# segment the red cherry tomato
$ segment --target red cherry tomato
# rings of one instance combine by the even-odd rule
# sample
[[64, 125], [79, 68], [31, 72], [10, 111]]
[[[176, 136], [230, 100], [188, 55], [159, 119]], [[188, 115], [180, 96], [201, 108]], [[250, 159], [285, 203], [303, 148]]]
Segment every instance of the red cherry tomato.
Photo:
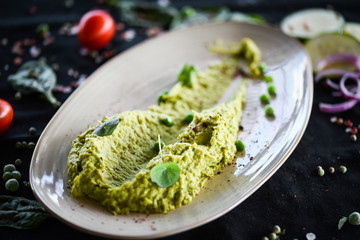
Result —
[[12, 106], [6, 101], [2, 99], [0, 99], [0, 135], [4, 134], [9, 127], [13, 119], [13, 115], [14, 115]]
[[114, 20], [110, 14], [103, 10], [93, 10], [86, 13], [81, 19], [78, 26], [79, 29], [78, 34], [78, 39], [81, 45], [86, 48], [92, 50], [97, 50], [102, 48], [106, 46], [113, 38], [115, 34], [116, 29], [116, 25]]

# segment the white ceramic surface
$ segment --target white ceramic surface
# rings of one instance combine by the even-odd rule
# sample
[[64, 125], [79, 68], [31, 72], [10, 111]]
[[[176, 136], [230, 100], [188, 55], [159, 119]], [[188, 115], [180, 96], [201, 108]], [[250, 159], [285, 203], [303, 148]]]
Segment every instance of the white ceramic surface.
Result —
[[[30, 170], [30, 180], [33, 191], [38, 200], [54, 215], [71, 226], [93, 234], [114, 238], [125, 238], [136, 239], [160, 237], [184, 231], [206, 223], [226, 213], [243, 201], [258, 188], [284, 163], [300, 140], [308, 121], [311, 109], [313, 93], [312, 72], [308, 57], [300, 44], [272, 28], [256, 25], [232, 22], [198, 26], [182, 30], [174, 31], [144, 42], [117, 56], [105, 64], [89, 77], [86, 82], [71, 95], [49, 123], [39, 140], [33, 155]], [[238, 41], [245, 37], [251, 37], [262, 50], [263, 60], [267, 65], [274, 80], [278, 94], [271, 102], [275, 110], [276, 117], [272, 119], [265, 118], [263, 106], [259, 102], [259, 96], [266, 91], [266, 83], [262, 81], [250, 81], [242, 125], [245, 129], [238, 136], [246, 143], [246, 154], [238, 158], [236, 164], [224, 168], [223, 173], [210, 179], [197, 197], [189, 204], [167, 214], [132, 214], [125, 216], [114, 216], [96, 203], [88, 199], [75, 199], [71, 196], [68, 181], [66, 163], [72, 140], [90, 125], [94, 124], [105, 115], [112, 115], [124, 110], [145, 109], [151, 104], [155, 104], [159, 93], [175, 84], [177, 74], [185, 63], [193, 64], [203, 69], [210, 63], [216, 62], [216, 56], [209, 54], [206, 45], [219, 38], [229, 41]]]

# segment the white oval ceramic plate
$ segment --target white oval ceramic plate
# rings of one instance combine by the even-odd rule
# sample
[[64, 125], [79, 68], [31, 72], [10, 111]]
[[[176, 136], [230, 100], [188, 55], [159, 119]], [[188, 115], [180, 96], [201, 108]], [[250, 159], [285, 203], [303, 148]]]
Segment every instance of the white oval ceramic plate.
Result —
[[[291, 39], [275, 29], [264, 26], [230, 22], [226, 23], [205, 25], [174, 31], [144, 42], [117, 56], [105, 64], [89, 77], [86, 82], [71, 95], [49, 123], [39, 140], [33, 155], [30, 170], [30, 180], [33, 191], [38, 200], [54, 215], [71, 226], [92, 234], [108, 237], [137, 239], [161, 237], [187, 230], [206, 223], [226, 213], [243, 201], [258, 188], [283, 164], [300, 140], [308, 121], [311, 109], [313, 92], [312, 73], [309, 58], [299, 43]], [[88, 199], [75, 199], [71, 196], [67, 173], [67, 158], [73, 139], [90, 125], [94, 124], [105, 115], [109, 116], [125, 110], [138, 109], [145, 109], [151, 104], [155, 104], [159, 93], [175, 84], [177, 74], [185, 63], [193, 64], [203, 69], [210, 63], [216, 62], [216, 56], [209, 54], [206, 46], [220, 38], [226, 41], [239, 41], [245, 37], [251, 37], [262, 50], [263, 60], [267, 65], [274, 80], [278, 95], [270, 101], [275, 110], [276, 117], [270, 120], [265, 117], [264, 108], [259, 102], [259, 96], [266, 91], [266, 83], [262, 81], [251, 81], [248, 88], [247, 101], [242, 123], [244, 130], [238, 135], [246, 144], [246, 154], [238, 158], [236, 164], [224, 168], [222, 173], [209, 180], [199, 195], [189, 204], [166, 214], [132, 214], [125, 216], [115, 216], [106, 211], [102, 206]]]

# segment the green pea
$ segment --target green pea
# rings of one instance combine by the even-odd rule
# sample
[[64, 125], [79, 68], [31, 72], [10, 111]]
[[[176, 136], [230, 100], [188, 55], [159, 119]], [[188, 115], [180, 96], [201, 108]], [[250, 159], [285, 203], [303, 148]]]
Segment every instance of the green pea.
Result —
[[154, 150], [156, 151], [160, 151], [160, 147], [161, 145], [161, 150], [165, 145], [166, 144], [162, 141], [161, 140], [159, 145], [159, 141], [156, 141], [154, 144]]
[[277, 240], [278, 238], [277, 234], [275, 233], [270, 233], [269, 235], [269, 239], [272, 240]]
[[167, 91], [165, 91], [161, 93], [158, 98], [158, 103], [161, 104], [159, 103], [164, 103], [166, 100], [165, 96], [167, 96], [169, 92]]
[[347, 172], [347, 168], [344, 166], [340, 166], [339, 169], [340, 172], [344, 174]]
[[29, 130], [29, 134], [33, 134], [32, 135], [36, 133], [36, 131], [37, 131], [35, 127], [30, 127]]
[[7, 172], [11, 172], [16, 170], [16, 169], [15, 165], [11, 164], [8, 164], [4, 166], [4, 171], [3, 169], [4, 173]]
[[173, 119], [170, 117], [166, 117], [162, 119], [162, 123], [167, 126], [169, 127], [173, 125], [174, 123]]
[[237, 151], [243, 151], [245, 149], [245, 145], [244, 144], [241, 140], [237, 140], [235, 143], [235, 144]]
[[269, 240], [269, 238], [265, 236], [260, 239], [262, 240]]
[[22, 162], [21, 159], [16, 159], [14, 163], [15, 163], [16, 166], [21, 166]]
[[266, 67], [265, 63], [262, 62], [258, 64], [258, 68], [262, 74], [263, 73], [266, 71]]
[[273, 78], [270, 76], [267, 75], [265, 76], [264, 77], [265, 82], [269, 83], [273, 81]]
[[192, 112], [188, 113], [185, 117], [185, 121], [190, 123], [194, 118], [194, 114]]
[[268, 85], [268, 89], [267, 89], [269, 94], [273, 96], [276, 95], [276, 89], [274, 84], [270, 84]]
[[268, 104], [270, 101], [270, 96], [267, 94], [262, 94], [260, 97], [260, 101], [264, 104]]
[[5, 184], [5, 186], [6, 190], [11, 192], [15, 192], [17, 191], [19, 187], [19, 183], [16, 179], [12, 178], [12, 179], [7, 180]]
[[18, 171], [14, 171], [12, 172], [11, 173], [13, 178], [17, 179], [18, 180], [22, 179], [21, 178], [21, 173]]
[[360, 225], [360, 213], [358, 212], [354, 212], [350, 214], [348, 218], [349, 223], [353, 225]]
[[2, 177], [4, 181], [6, 181], [12, 178], [13, 178], [13, 176], [12, 172], [5, 172]]
[[273, 228], [273, 233], [280, 234], [281, 233], [281, 229], [279, 225], [275, 225]]
[[266, 105], [264, 109], [265, 109], [265, 112], [266, 116], [274, 116], [274, 109], [269, 105], [270, 104]]

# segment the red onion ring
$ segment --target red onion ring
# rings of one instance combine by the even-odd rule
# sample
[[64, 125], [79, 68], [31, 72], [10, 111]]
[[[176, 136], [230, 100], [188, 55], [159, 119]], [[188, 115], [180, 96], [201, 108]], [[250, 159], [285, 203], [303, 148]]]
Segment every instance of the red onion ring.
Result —
[[316, 81], [314, 82], [319, 82], [322, 78], [331, 76], [335, 76], [340, 77], [349, 72], [341, 69], [326, 69], [322, 71], [316, 75], [314, 80]]
[[339, 90], [339, 85], [335, 83], [331, 80], [327, 78], [325, 81], [327, 85], [328, 86], [335, 90]]
[[333, 54], [325, 58], [318, 61], [316, 67], [318, 71], [322, 71], [324, 69], [328, 66], [335, 63], [349, 63], [354, 64], [359, 72], [360, 68], [358, 69], [358, 65], [359, 59], [356, 55], [345, 53], [340, 53], [338, 54]]
[[[342, 94], [345, 98], [352, 99], [359, 101], [360, 101], [360, 83], [359, 74], [349, 73], [345, 74], [344, 75], [341, 79], [339, 85], [339, 89]], [[348, 90], [349, 89], [345, 86], [345, 82], [350, 79], [352, 79], [356, 81], [357, 85], [355, 94]]]
[[337, 104], [333, 104], [321, 103], [319, 105], [321, 111], [325, 113], [336, 113], [346, 111], [354, 107], [358, 102], [358, 101], [353, 99], [342, 103]]

